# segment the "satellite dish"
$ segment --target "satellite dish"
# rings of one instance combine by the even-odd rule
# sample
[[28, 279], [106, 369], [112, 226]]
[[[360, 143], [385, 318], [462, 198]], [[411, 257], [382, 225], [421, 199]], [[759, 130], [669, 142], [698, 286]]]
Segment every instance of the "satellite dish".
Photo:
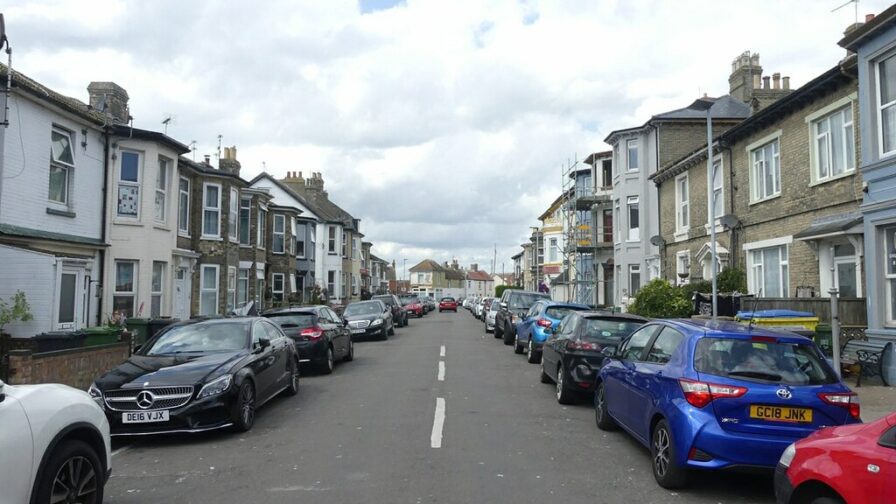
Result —
[[727, 228], [731, 229], [737, 227], [740, 223], [740, 222], [736, 215], [732, 214], [727, 214], [722, 216], [719, 220], [722, 225]]
[[665, 240], [659, 235], [654, 235], [649, 240], [651, 244], [658, 247], [661, 246], [665, 245]]

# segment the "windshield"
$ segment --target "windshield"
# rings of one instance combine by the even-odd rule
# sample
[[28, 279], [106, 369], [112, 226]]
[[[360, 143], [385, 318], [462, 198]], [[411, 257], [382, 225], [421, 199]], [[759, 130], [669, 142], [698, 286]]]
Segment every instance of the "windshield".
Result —
[[545, 316], [558, 320], [563, 318], [569, 313], [573, 311], [582, 311], [586, 309], [582, 307], [548, 307], [545, 312]]
[[448, 297], [444, 297], [439, 301], [446, 302], [453, 302], [455, 301], [454, 298]]
[[270, 314], [265, 316], [282, 327], [280, 328], [305, 328], [314, 326], [318, 317], [312, 313], [284, 313], [282, 314]]
[[696, 346], [694, 359], [695, 368], [698, 372], [753, 381], [772, 382], [793, 385], [816, 385], [836, 383], [838, 379], [812, 343], [796, 343], [711, 337], [701, 339]]
[[351, 303], [345, 309], [343, 315], [345, 316], [368, 315], [372, 315], [381, 313], [381, 308], [379, 303]]
[[241, 321], [230, 323], [200, 324], [187, 325], [170, 329], [153, 341], [148, 348], [143, 349], [142, 355], [166, 355], [186, 353], [199, 353], [233, 351], [247, 348], [249, 338], [248, 323]]
[[401, 301], [402, 305], [404, 306], [417, 303], [420, 303], [420, 300], [418, 298], [410, 297], [408, 298], [402, 298]]
[[549, 297], [543, 294], [527, 293], [516, 293], [511, 295], [508, 304], [509, 309], [514, 310], [528, 309], [536, 302], [541, 299], [546, 299]]
[[588, 340], [604, 341], [608, 340], [617, 342], [627, 337], [644, 323], [630, 320], [607, 318], [587, 318], [584, 332], [584, 338]]
[[393, 297], [389, 296], [381, 297], [377, 296], [372, 299], [378, 300], [382, 302], [388, 306], [392, 306], [394, 303]]

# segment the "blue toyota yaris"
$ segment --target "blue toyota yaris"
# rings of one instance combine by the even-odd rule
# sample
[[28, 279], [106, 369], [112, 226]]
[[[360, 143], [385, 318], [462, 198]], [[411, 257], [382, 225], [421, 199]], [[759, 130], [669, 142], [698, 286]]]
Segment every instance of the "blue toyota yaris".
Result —
[[516, 336], [514, 347], [515, 353], [521, 354], [525, 352], [529, 363], [539, 363], [543, 345], [557, 327], [560, 321], [571, 311], [583, 311], [591, 309], [586, 305], [577, 303], [570, 303], [556, 302], [549, 299], [537, 301], [532, 305], [524, 318], [517, 325]]
[[702, 320], [661, 320], [642, 326], [615, 350], [600, 371], [595, 391], [595, 414], [598, 427], [607, 431], [619, 426], [650, 448], [655, 479], [664, 488], [685, 486], [689, 469], [719, 469], [757, 467], [773, 469], [788, 445], [823, 427], [860, 422], [858, 398], [838, 377], [812, 341], [796, 334], [729, 322], [714, 322]]

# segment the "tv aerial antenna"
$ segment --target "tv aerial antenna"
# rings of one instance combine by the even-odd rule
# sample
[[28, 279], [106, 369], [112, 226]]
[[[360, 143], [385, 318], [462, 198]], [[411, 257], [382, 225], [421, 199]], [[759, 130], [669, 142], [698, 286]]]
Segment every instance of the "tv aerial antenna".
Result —
[[196, 140], [192, 140], [189, 145], [191, 151], [192, 159], [195, 163], [195, 155], [197, 148], [197, 142]]
[[848, 1], [837, 7], [831, 10], [831, 13], [835, 12], [853, 3], [854, 7], [855, 23], [858, 23], [859, 18], [858, 11], [859, 4], [859, 0], [848, 0]]
[[168, 113], [165, 117], [161, 122], [164, 126], [164, 133], [167, 135], [168, 126], [176, 124], [176, 116], [173, 114]]

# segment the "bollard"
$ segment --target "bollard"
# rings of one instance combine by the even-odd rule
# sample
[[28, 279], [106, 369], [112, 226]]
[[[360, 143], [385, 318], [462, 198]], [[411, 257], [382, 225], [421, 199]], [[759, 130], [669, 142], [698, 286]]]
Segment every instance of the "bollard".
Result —
[[832, 347], [832, 358], [835, 371], [839, 377], [841, 376], [840, 357], [840, 345], [839, 341], [840, 337], [840, 324], [838, 308], [838, 290], [834, 288], [829, 289], [831, 308]]

